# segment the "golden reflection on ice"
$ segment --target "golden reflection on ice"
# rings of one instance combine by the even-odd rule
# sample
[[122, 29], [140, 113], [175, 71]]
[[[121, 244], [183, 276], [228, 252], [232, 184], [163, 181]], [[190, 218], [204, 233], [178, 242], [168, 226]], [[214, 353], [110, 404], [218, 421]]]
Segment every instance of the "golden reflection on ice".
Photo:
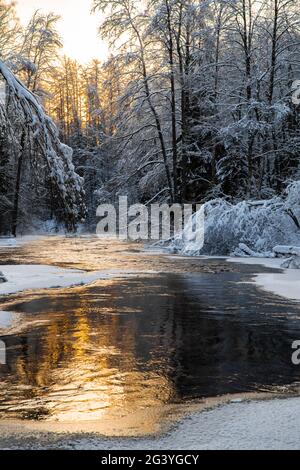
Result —
[[299, 306], [262, 292], [258, 293], [248, 284], [241, 288], [240, 283], [251, 278], [234, 274], [236, 267], [219, 260], [206, 261], [186, 259], [171, 259], [167, 256], [142, 253], [142, 246], [89, 238], [48, 238], [6, 253], [6, 260], [10, 263], [52, 264], [57, 266], [115, 273], [114, 277], [97, 281], [90, 286], [25, 293], [10, 297], [0, 305], [0, 310], [16, 314], [19, 321], [6, 332], [4, 340], [7, 347], [7, 366], [0, 366], [0, 420], [22, 420], [25, 425], [36, 426], [44, 431], [96, 432], [109, 436], [130, 436], [156, 433], [164, 425], [190, 407], [193, 401], [221, 400], [221, 396], [272, 389], [276, 385], [289, 384], [300, 381], [299, 372], [292, 368], [289, 347], [286, 355], [286, 344], [291, 344], [291, 338], [297, 337], [299, 322], [294, 322], [291, 330], [291, 318], [300, 318]]
[[[25, 344], [21, 334], [20, 343], [16, 345], [16, 354], [11, 360], [10, 365], [13, 378], [13, 383], [6, 383], [11, 395], [9, 400], [0, 400], [0, 415], [4, 413], [15, 419], [35, 419], [53, 423], [74, 423], [80, 427], [80, 423], [93, 422], [92, 429], [100, 429], [103, 434], [144, 434], [155, 432], [160, 421], [159, 414], [167, 413], [164, 407], [174, 392], [172, 383], [168, 378], [151, 367], [143, 371], [136, 353], [138, 334], [135, 317], [141, 313], [137, 307], [121, 306], [116, 281], [100, 281], [101, 287], [90, 288], [87, 299], [85, 288], [72, 289], [72, 303], [68, 291], [60, 290], [50, 293], [47, 302], [42, 294], [33, 294], [28, 304], [15, 304], [16, 309], [27, 312], [27, 320], [33, 319], [37, 312], [40, 319], [48, 317], [48, 325], [42, 329], [42, 339], [34, 334]], [[100, 304], [101, 288], [110, 294], [104, 297], [104, 304]], [[127, 322], [121, 321], [125, 314]]]

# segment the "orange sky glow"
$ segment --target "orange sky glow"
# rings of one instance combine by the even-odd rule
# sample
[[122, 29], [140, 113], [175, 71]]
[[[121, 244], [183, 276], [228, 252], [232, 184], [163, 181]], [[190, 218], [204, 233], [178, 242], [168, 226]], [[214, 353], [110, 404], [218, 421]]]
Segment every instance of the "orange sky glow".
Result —
[[38, 9], [45, 12], [53, 12], [61, 16], [58, 28], [64, 44], [63, 53], [72, 58], [77, 60], [81, 63], [86, 63], [95, 58], [101, 60], [105, 60], [108, 54], [107, 47], [98, 35], [97, 31], [101, 21], [101, 13], [94, 14], [90, 14], [92, 2], [89, 0], [18, 0], [16, 4], [18, 15], [23, 25], [26, 25], [34, 12]]

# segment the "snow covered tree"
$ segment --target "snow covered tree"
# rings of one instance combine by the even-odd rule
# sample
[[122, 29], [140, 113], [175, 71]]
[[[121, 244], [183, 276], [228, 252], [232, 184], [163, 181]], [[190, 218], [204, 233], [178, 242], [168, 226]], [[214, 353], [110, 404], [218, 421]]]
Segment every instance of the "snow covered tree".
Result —
[[[94, 9], [108, 13], [100, 29], [102, 36], [110, 40], [112, 47], [120, 38], [124, 47], [120, 47], [115, 59], [122, 63], [123, 69], [129, 80], [129, 85], [123, 99], [126, 111], [123, 115], [125, 126], [123, 137], [119, 136], [123, 141], [123, 151], [136, 136], [144, 153], [146, 143], [152, 141], [153, 150], [142, 156], [142, 163], [149, 168], [153, 165], [163, 167], [165, 174], [164, 188], [159, 191], [167, 192], [171, 200], [175, 200], [174, 185], [174, 178], [171, 173], [168, 148], [167, 136], [165, 135], [163, 121], [160, 111], [163, 104], [159, 98], [160, 91], [157, 87], [157, 72], [156, 68], [159, 64], [157, 54], [155, 63], [154, 55], [157, 51], [151, 47], [151, 38], [147, 36], [148, 14], [141, 4], [133, 0], [120, 0], [113, 2], [105, 0], [94, 0]], [[147, 119], [142, 123], [134, 120], [134, 115], [130, 113], [131, 109], [135, 110], [143, 108], [144, 113], [148, 113]], [[153, 130], [154, 132], [149, 137], [149, 130]], [[143, 136], [144, 130], [146, 134], [145, 140]], [[130, 128], [125, 128], [130, 122]]]
[[[292, 83], [300, 77], [300, 36], [298, 12], [299, 0], [212, 0], [208, 2], [197, 0], [93, 0], [94, 11], [105, 13], [99, 32], [110, 43], [111, 57], [103, 64], [96, 60], [84, 66], [67, 57], [59, 57], [61, 43], [57, 30], [57, 16], [35, 12], [27, 28], [21, 29], [15, 17], [13, 4], [0, 1], [0, 27], [3, 58], [25, 85], [27, 89], [41, 97], [44, 108], [53, 121], [46, 120], [42, 131], [37, 129], [43, 121], [36, 109], [42, 109], [37, 99], [27, 90], [23, 98], [10, 86], [7, 100], [2, 106], [0, 149], [0, 190], [3, 194], [0, 211], [3, 220], [5, 214], [17, 214], [18, 221], [27, 219], [23, 208], [32, 206], [39, 197], [43, 200], [35, 214], [37, 219], [59, 213], [64, 218], [64, 204], [57, 178], [49, 170], [48, 138], [58, 158], [50, 165], [58, 175], [57, 161], [63, 162], [63, 174], [71, 168], [70, 152], [59, 141], [73, 148], [75, 172], [84, 178], [85, 200], [88, 207], [88, 225], [93, 227], [97, 203], [114, 199], [121, 194], [127, 194], [132, 202], [205, 202], [219, 197], [234, 202], [253, 199], [270, 199], [281, 194], [290, 183], [299, 177], [300, 118], [297, 106], [292, 103]], [[67, 196], [69, 208], [67, 212], [72, 214], [73, 206]], [[76, 179], [73, 174], [71, 187]]]
[[192, 0], [148, 0], [142, 3], [124, 0], [113, 2], [106, 0], [94, 0], [95, 11], [101, 10], [107, 15], [99, 31], [109, 39], [122, 80], [114, 138], [110, 142], [116, 161], [112, 187], [121, 188], [135, 198], [146, 201], [169, 196], [172, 201], [203, 201], [220, 196], [230, 198], [270, 197], [281, 192], [291, 178], [296, 177], [298, 167], [299, 117], [296, 109], [291, 103], [291, 83], [299, 75], [299, 21], [296, 15], [298, 0], [271, 0], [263, 3], [258, 0], [214, 0], [207, 2]]
[[15, 6], [14, 2], [8, 2], [4, 0], [0, 0], [0, 59], [8, 59], [13, 58], [14, 54], [18, 53], [18, 41], [21, 37], [21, 28], [18, 20], [16, 16]]
[[30, 21], [23, 34], [23, 39], [18, 58], [20, 62], [19, 66], [22, 73], [23, 82], [28, 89], [35, 93], [43, 94], [45, 92], [44, 83], [46, 82], [54, 62], [58, 59], [58, 54], [59, 50], [62, 46], [61, 40], [57, 31], [57, 23], [60, 17], [51, 13], [46, 14], [36, 11]]
[[[65, 223], [67, 230], [74, 230], [77, 223], [83, 219], [85, 215], [83, 180], [76, 174], [72, 160], [72, 150], [60, 142], [57, 129], [53, 122], [45, 113], [37, 98], [17, 79], [2, 61], [0, 61], [0, 75], [6, 87], [6, 97], [5, 102], [2, 101], [0, 106], [1, 112], [0, 116], [5, 138], [9, 143], [12, 163], [15, 170], [13, 193], [11, 203], [11, 231], [13, 235], [17, 234], [18, 225], [22, 219], [22, 211], [26, 211], [22, 199], [23, 184], [31, 183], [26, 189], [27, 196], [30, 192], [33, 175], [38, 175], [39, 179], [38, 183], [44, 182], [44, 192], [43, 199], [48, 199], [50, 194], [51, 204], [48, 211]], [[30, 165], [30, 179], [24, 182], [23, 178]], [[36, 199], [37, 205], [42, 203]]]

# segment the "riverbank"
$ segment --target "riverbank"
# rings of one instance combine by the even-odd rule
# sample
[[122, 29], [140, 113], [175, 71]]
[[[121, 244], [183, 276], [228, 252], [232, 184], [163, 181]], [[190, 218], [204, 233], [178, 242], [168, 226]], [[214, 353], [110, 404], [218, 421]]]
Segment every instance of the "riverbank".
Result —
[[[143, 246], [132, 245], [132, 251], [126, 250], [126, 244], [118, 241], [120, 258], [114, 260], [113, 270], [110, 262], [106, 262], [111, 253], [104, 241], [95, 237], [84, 238], [92, 248], [93, 257], [83, 249], [80, 261], [73, 268], [71, 260], [74, 255], [77, 259], [80, 246], [80, 239], [74, 239], [74, 249], [73, 253], [67, 246], [67, 253], [61, 250], [64, 244], [65, 237], [52, 237], [54, 249], [52, 253], [45, 252], [44, 245], [49, 249], [48, 243], [49, 237], [31, 237], [16, 238], [0, 238], [0, 249], [9, 250], [12, 254], [15, 250], [27, 245], [36, 251], [35, 257], [41, 249], [41, 264], [36, 264], [34, 258], [28, 260], [28, 264], [18, 263], [1, 266], [1, 257], [0, 262], [1, 270], [10, 282], [0, 284], [0, 295], [12, 294], [26, 290], [40, 289], [56, 287], [71, 287], [75, 285], [88, 284], [98, 279], [104, 279], [109, 276], [114, 276], [127, 273], [132, 274], [140, 272], [138, 264], [134, 259], [134, 269], [132, 270], [130, 261], [135, 250], [148, 257], [150, 269], [146, 271], [152, 273], [150, 255], [159, 259], [159, 271], [164, 272], [167, 258], [180, 260], [180, 269], [186, 271], [195, 267], [195, 260], [215, 259], [217, 257], [191, 257], [171, 256], [166, 253], [165, 257], [158, 251], [143, 252]], [[254, 277], [254, 282], [256, 286], [264, 290], [291, 300], [300, 301], [300, 270], [280, 268], [284, 259], [219, 257], [227, 262], [237, 264], [261, 266], [274, 270], [273, 272], [257, 273]], [[98, 243], [102, 253], [95, 249]], [[99, 263], [103, 264], [103, 269], [99, 270]], [[55, 249], [58, 243], [58, 250]], [[121, 247], [125, 247], [124, 252]]]
[[238, 403], [231, 403], [212, 410], [194, 414], [185, 419], [166, 434], [152, 438], [110, 439], [94, 435], [72, 434], [74, 435], [36, 432], [26, 430], [26, 425], [14, 425], [0, 424], [0, 449], [32, 449], [36, 450], [51, 449], [86, 450], [205, 450], [300, 450], [300, 397], [292, 399]]
[[270, 292], [290, 300], [300, 301], [300, 269], [283, 269], [281, 266], [284, 260], [281, 258], [234, 258], [227, 258], [227, 262], [250, 265], [259, 265], [276, 270], [277, 272], [261, 273], [255, 274], [254, 281], [256, 286], [268, 292]]
[[[94, 238], [68, 239], [55, 237], [32, 242], [24, 248], [4, 248], [1, 270], [20, 287], [18, 296], [4, 300], [2, 317], [9, 368], [4, 369], [0, 391], [0, 448], [35, 449], [59, 448], [74, 449], [158, 449], [297, 449], [300, 441], [298, 428], [300, 399], [294, 398], [300, 378], [297, 367], [291, 364], [291, 343], [300, 337], [298, 304], [266, 293], [268, 289], [259, 290], [249, 283], [254, 275], [257, 287], [259, 277], [284, 279], [292, 270], [279, 270], [282, 260], [240, 259], [231, 260], [207, 258], [185, 258], [144, 252], [142, 247], [118, 242], [108, 243]], [[74, 285], [76, 280], [90, 285], [68, 289], [47, 290], [51, 287]], [[216, 398], [205, 412], [200, 406], [204, 396]], [[239, 390], [256, 391], [252, 397], [240, 398]], [[25, 322], [22, 330], [8, 328], [12, 322]], [[232, 394], [233, 403], [224, 404], [225, 394]], [[265, 392], [269, 401], [258, 402], [261, 392]], [[294, 392], [290, 393], [288, 385], [294, 386]], [[0, 286], [8, 290], [8, 282]], [[20, 292], [36, 288], [36, 292]], [[278, 396], [289, 397], [279, 401]], [[189, 409], [189, 402], [196, 405]], [[70, 429], [65, 425], [71, 420]]]

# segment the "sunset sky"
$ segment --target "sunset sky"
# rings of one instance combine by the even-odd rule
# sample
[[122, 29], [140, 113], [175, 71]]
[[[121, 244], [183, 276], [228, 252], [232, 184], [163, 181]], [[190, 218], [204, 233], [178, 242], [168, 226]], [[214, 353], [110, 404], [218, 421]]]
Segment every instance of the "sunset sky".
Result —
[[46, 12], [54, 12], [62, 17], [59, 23], [59, 31], [63, 39], [64, 45], [64, 53], [82, 63], [86, 63], [93, 58], [105, 59], [107, 55], [107, 49], [105, 43], [103, 43], [97, 34], [98, 27], [101, 22], [101, 17], [100, 13], [94, 14], [90, 14], [92, 1], [88, 0], [17, 0], [17, 11], [22, 24], [26, 24], [36, 9], [39, 9]]

